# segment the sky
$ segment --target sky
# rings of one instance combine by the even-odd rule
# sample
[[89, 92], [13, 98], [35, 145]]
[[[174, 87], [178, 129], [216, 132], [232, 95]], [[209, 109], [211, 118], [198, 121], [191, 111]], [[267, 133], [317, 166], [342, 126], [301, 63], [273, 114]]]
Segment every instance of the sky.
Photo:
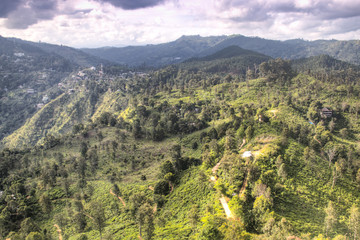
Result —
[[307, 40], [326, 39], [351, 40], [360, 38], [360, 0], [0, 0], [0, 35], [4, 37], [15, 37], [32, 41], [38, 41], [77, 47], [92, 47], [138, 45], [163, 43], [175, 40], [183, 35], [193, 35], [210, 36], [240, 34], [247, 36], [256, 36], [269, 39], [283, 40], [299, 38]]

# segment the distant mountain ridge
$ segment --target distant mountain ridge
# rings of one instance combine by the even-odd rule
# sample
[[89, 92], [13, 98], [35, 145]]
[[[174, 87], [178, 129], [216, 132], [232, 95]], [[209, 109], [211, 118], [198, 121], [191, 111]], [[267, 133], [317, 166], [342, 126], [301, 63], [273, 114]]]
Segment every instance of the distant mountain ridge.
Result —
[[244, 49], [238, 46], [234, 45], [228, 47], [226, 47], [210, 55], [200, 58], [198, 58], [198, 60], [209, 61], [219, 59], [230, 58], [239, 56], [252, 55], [260, 55], [264, 56], [266, 55], [253, 51]]
[[15, 43], [30, 45], [34, 47], [38, 48], [47, 53], [54, 54], [56, 54], [64, 58], [77, 65], [85, 67], [96, 66], [102, 64], [110, 64], [110, 61], [101, 58], [93, 55], [88, 54], [78, 49], [72, 48], [67, 46], [51, 44], [47, 43], [39, 42], [35, 42], [27, 41], [15, 38], [9, 38], [8, 40], [12, 41]]
[[81, 49], [82, 51], [120, 64], [124, 64], [132, 66], [137, 66], [141, 65], [154, 66], [156, 67], [181, 62], [190, 58], [198, 56], [200, 52], [205, 51], [205, 50], [214, 46], [226, 38], [226, 36], [203, 37], [197, 36], [182, 36], [182, 37], [172, 42], [154, 45], [138, 46], [131, 46], [120, 48], [113, 47], [109, 48]]
[[326, 40], [308, 41], [297, 39], [283, 41], [275, 40], [270, 40], [257, 37], [248, 37], [240, 35], [234, 35], [230, 36], [214, 36], [210, 37], [192, 36], [184, 36], [172, 42], [155, 45], [137, 46], [132, 46], [120, 48], [106, 48], [82, 49], [84, 52], [115, 62], [132, 66], [146, 65], [150, 66], [157, 67], [179, 62], [196, 57], [204, 57], [212, 54], [230, 46], [238, 46], [244, 49], [255, 51], [275, 58], [296, 59], [326, 54], [339, 60], [355, 64], [360, 64], [360, 40], [354, 40], [348, 41]]

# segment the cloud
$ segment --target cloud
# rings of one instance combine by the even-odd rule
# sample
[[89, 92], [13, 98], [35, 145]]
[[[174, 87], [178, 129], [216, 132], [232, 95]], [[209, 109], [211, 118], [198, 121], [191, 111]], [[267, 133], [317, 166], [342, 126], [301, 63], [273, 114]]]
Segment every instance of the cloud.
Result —
[[15, 10], [22, 1], [23, 0], [1, 0], [0, 5], [0, 16], [1, 18], [6, 17], [11, 12]]
[[109, 3], [114, 6], [117, 7], [121, 8], [125, 10], [132, 10], [144, 8], [153, 7], [161, 4], [165, 2], [167, 0], [96, 0], [96, 1], [104, 3]]
[[301, 38], [312, 40], [321, 38], [326, 39], [336, 38], [341, 39], [359, 38], [360, 30], [360, 1], [347, 0], [203, 0], [0, 0], [0, 31], [2, 35], [13, 36], [35, 41], [42, 41], [80, 47], [87, 46], [95, 47], [100, 46], [159, 43], [171, 41], [183, 35], [195, 35], [199, 34], [203, 36], [240, 34], [248, 36], [257, 36], [265, 38], [284, 40], [294, 38]]
[[53, 19], [57, 14], [57, 0], [6, 0], [2, 0], [0, 4], [0, 8], [1, 9], [0, 17], [6, 18], [5, 25], [7, 28], [14, 29], [25, 29], [29, 26], [34, 24], [42, 20], [46, 20]]

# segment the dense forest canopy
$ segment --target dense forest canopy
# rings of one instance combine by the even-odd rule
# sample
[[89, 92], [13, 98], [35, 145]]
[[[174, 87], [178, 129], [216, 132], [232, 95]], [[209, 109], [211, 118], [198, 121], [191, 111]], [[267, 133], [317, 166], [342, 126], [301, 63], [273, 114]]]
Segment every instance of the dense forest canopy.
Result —
[[[360, 228], [359, 196], [360, 178], [360, 121], [360, 82], [359, 67], [324, 55], [291, 61], [267, 56], [237, 47], [230, 47], [205, 57], [200, 57], [154, 70], [107, 65], [88, 67], [76, 65], [57, 55], [34, 56], [30, 54], [4, 54], [0, 57], [2, 78], [8, 89], [1, 88], [1, 127], [9, 131], [2, 130], [2, 149], [0, 153], [0, 237], [6, 239], [243, 239], [358, 239]], [[30, 77], [40, 73], [46, 74], [38, 86]], [[19, 107], [28, 101], [26, 109], [26, 115]], [[17, 117], [20, 122], [9, 128]], [[18, 65], [17, 59], [26, 63]], [[8, 109], [16, 109], [17, 115]], [[35, 109], [34, 103], [42, 106]]]

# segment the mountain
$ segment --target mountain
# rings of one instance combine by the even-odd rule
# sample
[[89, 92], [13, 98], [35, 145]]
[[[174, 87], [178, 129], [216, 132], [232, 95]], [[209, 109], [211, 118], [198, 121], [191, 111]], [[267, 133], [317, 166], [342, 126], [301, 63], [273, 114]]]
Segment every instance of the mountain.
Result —
[[293, 66], [296, 70], [303, 71], [309, 70], [312, 71], [330, 71], [328, 72], [335, 71], [343, 71], [347, 70], [352, 69], [359, 71], [360, 67], [357, 65], [352, 64], [344, 61], [338, 60], [328, 55], [318, 55], [320, 56], [315, 56], [307, 58], [297, 59], [292, 61], [293, 65]]
[[203, 57], [199, 58], [192, 58], [179, 64], [180, 68], [185, 69], [192, 71], [201, 71], [215, 73], [233, 73], [245, 78], [246, 72], [252, 66], [260, 64], [271, 59], [271, 57], [252, 51], [243, 49], [237, 46], [229, 46], [214, 53], [208, 56]]
[[141, 66], [139, 65], [153, 66], [157, 67], [179, 62], [195, 56], [202, 51], [216, 44], [227, 37], [223, 36], [211, 37], [189, 36], [182, 36], [182, 37], [172, 42], [157, 45], [135, 46], [131, 46], [120, 48], [112, 48], [82, 49], [84, 52], [121, 64], [132, 66]]
[[57, 87], [58, 83], [65, 77], [66, 77], [79, 66], [60, 56], [54, 53], [49, 53], [33, 45], [0, 37], [0, 97], [1, 101], [0, 110], [0, 137], [1, 139], [23, 125], [26, 119], [30, 118], [43, 103], [57, 97], [62, 92]]
[[271, 40], [255, 37], [248, 37], [240, 35], [233, 35], [229, 36], [210, 37], [190, 36], [184, 36], [173, 42], [155, 45], [139, 46], [135, 46], [120, 48], [111, 48], [81, 49], [85, 52], [115, 62], [132, 66], [146, 65], [156, 67], [162, 66], [186, 60], [191, 58], [208, 56], [225, 48], [232, 46], [238, 46], [242, 48], [264, 54], [274, 58], [295, 59], [303, 58], [320, 55], [329, 55], [339, 60], [355, 64], [360, 64], [360, 41], [356, 40], [350, 41], [324, 40], [308, 41], [298, 39], [285, 41]]
[[[272, 59], [263, 55], [232, 47], [211, 56], [212, 60], [194, 60], [146, 72], [134, 72], [106, 66], [100, 71], [92, 69], [82, 69], [70, 74], [60, 82], [65, 86], [62, 93], [47, 103], [17, 131], [6, 137], [5, 142], [11, 148], [4, 148], [0, 153], [0, 237], [7, 239], [204, 239], [310, 239], [356, 239], [359, 227], [360, 142], [359, 112], [360, 77], [358, 68], [349, 69], [348, 64], [324, 55], [295, 61]], [[228, 71], [205, 71], [206, 64], [227, 65], [230, 61], [247, 65], [246, 76]], [[244, 62], [245, 56], [268, 58], [266, 62], [254, 65], [253, 61]], [[336, 74], [350, 75], [350, 79], [340, 77]], [[199, 66], [197, 71], [189, 68]]]
[[45, 52], [52, 54], [56, 54], [68, 60], [74, 64], [85, 67], [97, 66], [101, 64], [108, 65], [110, 64], [109, 60], [105, 60], [95, 56], [87, 54], [84, 52], [80, 50], [66, 46], [61, 45], [57, 45], [39, 42], [38, 43], [29, 41], [25, 41], [20, 39], [13, 38], [9, 38], [10, 41], [12, 41], [16, 42], [20, 44], [25, 44], [34, 46], [44, 51]]
[[213, 54], [206, 56], [202, 58], [199, 58], [200, 61], [209, 61], [219, 59], [230, 58], [240, 56], [261, 56], [259, 55], [265, 56], [262, 54], [260, 54], [256, 52], [248, 50], [246, 50], [237, 46], [231, 46], [224, 48]]

